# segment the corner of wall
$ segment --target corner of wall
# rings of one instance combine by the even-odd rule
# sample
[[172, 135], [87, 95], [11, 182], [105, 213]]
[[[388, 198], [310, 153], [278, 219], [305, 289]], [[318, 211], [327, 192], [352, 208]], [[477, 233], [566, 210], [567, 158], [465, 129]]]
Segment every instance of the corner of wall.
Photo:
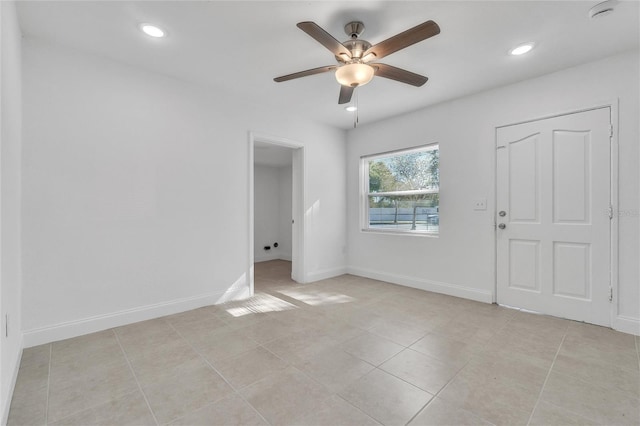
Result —
[[10, 407], [19, 369], [24, 342], [21, 323], [22, 309], [21, 295], [22, 287], [21, 254], [21, 200], [22, 104], [22, 36], [14, 1], [2, 1], [0, 6], [0, 181], [2, 188], [0, 192], [0, 245], [3, 249], [0, 253], [0, 300], [2, 332], [0, 348], [0, 416], [3, 426], [8, 420]]
[[347, 268], [345, 267], [338, 267], [336, 268], [332, 268], [314, 271], [308, 272], [306, 275], [305, 283], [310, 283], [339, 276], [348, 273]]

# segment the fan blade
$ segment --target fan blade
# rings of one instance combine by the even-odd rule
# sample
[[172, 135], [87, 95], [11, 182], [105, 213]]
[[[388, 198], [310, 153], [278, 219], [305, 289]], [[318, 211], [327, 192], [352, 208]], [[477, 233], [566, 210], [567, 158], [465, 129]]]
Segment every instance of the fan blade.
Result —
[[365, 51], [362, 57], [365, 58], [368, 54], [372, 54], [371, 60], [376, 59], [380, 59], [399, 50], [436, 35], [440, 33], [440, 28], [435, 22], [430, 20], [423, 23], [383, 41], [371, 47]]
[[341, 85], [339, 97], [339, 102], [337, 103], [342, 104], [349, 103], [351, 99], [353, 93], [356, 87], [352, 87], [346, 86]]
[[351, 52], [337, 40], [314, 22], [307, 21], [298, 23], [296, 26], [305, 32], [333, 53], [335, 56], [346, 55], [349, 60], [351, 57]]
[[375, 69], [375, 75], [419, 87], [423, 85], [427, 82], [428, 78], [424, 76], [399, 68], [380, 63], [371, 64]]
[[325, 66], [298, 72], [279, 77], [273, 79], [277, 82], [282, 82], [294, 79], [308, 76], [328, 72], [334, 70], [338, 67], [336, 66]]

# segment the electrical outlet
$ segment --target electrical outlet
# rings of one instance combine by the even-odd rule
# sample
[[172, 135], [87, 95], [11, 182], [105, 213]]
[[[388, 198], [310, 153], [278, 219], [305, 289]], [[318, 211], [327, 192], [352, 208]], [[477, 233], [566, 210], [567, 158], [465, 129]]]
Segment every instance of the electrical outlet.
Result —
[[487, 202], [486, 198], [480, 198], [474, 200], [474, 210], [481, 211], [483, 211], [487, 209]]

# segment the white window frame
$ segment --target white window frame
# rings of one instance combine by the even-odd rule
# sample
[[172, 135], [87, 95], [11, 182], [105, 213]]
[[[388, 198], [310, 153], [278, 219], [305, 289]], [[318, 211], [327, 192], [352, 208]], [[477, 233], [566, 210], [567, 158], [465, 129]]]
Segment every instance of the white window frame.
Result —
[[398, 191], [371, 193], [369, 191], [369, 162], [381, 158], [385, 158], [396, 155], [407, 154], [426, 151], [439, 150], [439, 143], [436, 142], [415, 147], [401, 149], [368, 155], [360, 156], [360, 212], [361, 224], [360, 228], [362, 232], [373, 233], [426, 236], [431, 237], [439, 237], [439, 226], [438, 231], [389, 228], [371, 228], [369, 216], [369, 199], [370, 195], [380, 196], [403, 195], [426, 194], [439, 194], [439, 188], [433, 189], [402, 191]]

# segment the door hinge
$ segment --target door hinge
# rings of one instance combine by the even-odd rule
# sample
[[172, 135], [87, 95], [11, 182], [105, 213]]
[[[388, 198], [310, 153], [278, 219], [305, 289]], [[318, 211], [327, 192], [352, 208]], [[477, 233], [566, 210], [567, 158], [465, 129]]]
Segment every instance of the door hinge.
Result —
[[609, 301], [612, 302], [613, 300], [613, 290], [612, 286], [609, 286]]
[[610, 220], [613, 219], [613, 215], [614, 211], [613, 210], [613, 206], [611, 205], [609, 205], [608, 210], [608, 215]]
[[610, 125], [609, 127], [610, 133], [610, 137], [613, 137], [614, 131], [614, 129], [613, 125]]

